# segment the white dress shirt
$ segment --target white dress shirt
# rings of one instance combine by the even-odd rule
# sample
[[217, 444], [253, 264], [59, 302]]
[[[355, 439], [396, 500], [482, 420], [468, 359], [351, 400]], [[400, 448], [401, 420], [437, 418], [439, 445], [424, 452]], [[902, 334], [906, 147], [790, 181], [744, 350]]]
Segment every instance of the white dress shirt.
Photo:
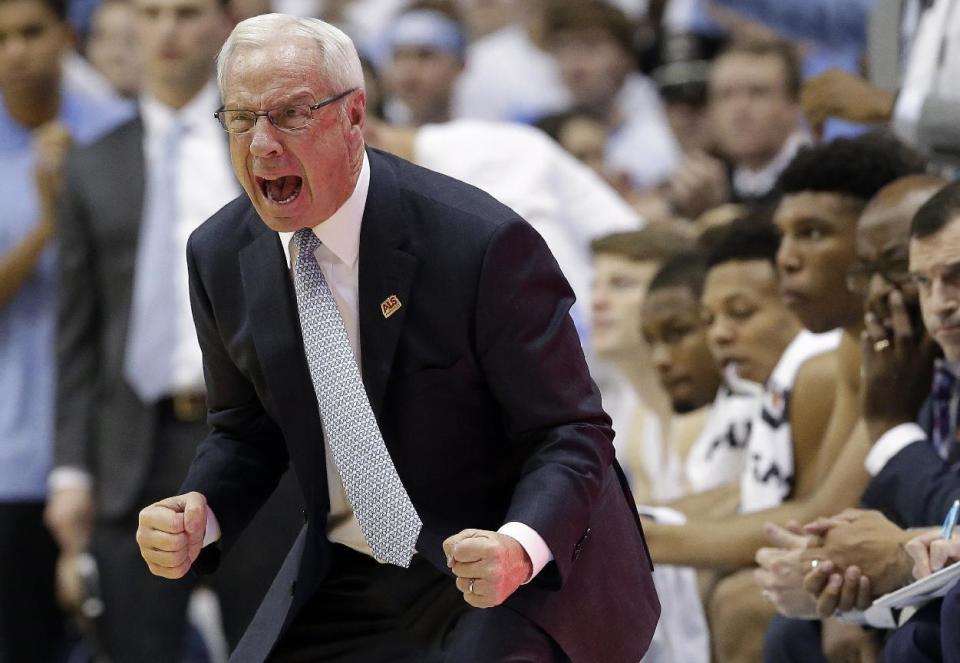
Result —
[[[361, 361], [359, 326], [359, 253], [360, 233], [370, 180], [370, 166], [365, 153], [361, 170], [354, 192], [330, 218], [313, 227], [313, 232], [322, 242], [314, 254], [335, 299], [359, 368]], [[372, 555], [348, 499], [329, 448], [325, 444], [325, 454], [330, 506], [327, 525], [327, 537], [332, 542], [341, 544], [368, 555]], [[511, 522], [502, 526], [498, 531], [517, 540], [529, 555], [533, 568], [532, 579], [553, 557], [545, 542], [532, 528], [521, 523]], [[288, 268], [292, 271], [295, 266], [297, 248], [293, 242], [293, 232], [278, 233]], [[208, 508], [208, 525], [204, 540], [204, 546], [219, 538], [219, 526]]]
[[[187, 126], [181, 139], [176, 172], [176, 203], [175, 232], [180, 255], [185, 255], [188, 236], [203, 222], [240, 193], [240, 188], [231, 170], [228, 144], [224, 133], [212, 116], [220, 104], [220, 96], [215, 83], [211, 80], [190, 102], [177, 111], [146, 94], [141, 98], [141, 112], [144, 128], [144, 149], [147, 178], [161, 157], [164, 138], [171, 123], [177, 121]], [[170, 393], [185, 391], [203, 392], [204, 386], [201, 353], [190, 309], [187, 267], [185, 259], [179, 261], [173, 275], [157, 275], [158, 278], [169, 279], [177, 294], [177, 340]]]

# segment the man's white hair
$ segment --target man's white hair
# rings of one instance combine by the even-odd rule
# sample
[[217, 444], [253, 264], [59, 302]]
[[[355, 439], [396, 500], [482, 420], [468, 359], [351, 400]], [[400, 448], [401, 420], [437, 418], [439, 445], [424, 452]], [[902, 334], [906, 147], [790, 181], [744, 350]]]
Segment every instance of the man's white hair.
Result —
[[221, 49], [217, 59], [217, 80], [221, 95], [224, 95], [225, 71], [236, 48], [251, 46], [263, 46], [280, 34], [291, 37], [304, 37], [314, 40], [318, 48], [321, 76], [330, 83], [333, 94], [353, 88], [364, 88], [363, 72], [359, 57], [353, 42], [344, 32], [332, 25], [316, 18], [305, 18], [273, 13], [251, 17], [237, 24]]

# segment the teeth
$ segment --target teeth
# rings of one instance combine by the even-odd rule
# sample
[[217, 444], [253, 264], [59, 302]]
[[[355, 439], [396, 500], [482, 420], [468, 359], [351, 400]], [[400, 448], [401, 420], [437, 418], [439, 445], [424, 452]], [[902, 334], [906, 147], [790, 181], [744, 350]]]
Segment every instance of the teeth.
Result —
[[287, 204], [296, 199], [300, 192], [302, 187], [302, 179], [296, 176], [284, 176], [274, 179], [265, 179], [261, 180], [261, 188], [265, 196], [272, 202], [280, 205]]

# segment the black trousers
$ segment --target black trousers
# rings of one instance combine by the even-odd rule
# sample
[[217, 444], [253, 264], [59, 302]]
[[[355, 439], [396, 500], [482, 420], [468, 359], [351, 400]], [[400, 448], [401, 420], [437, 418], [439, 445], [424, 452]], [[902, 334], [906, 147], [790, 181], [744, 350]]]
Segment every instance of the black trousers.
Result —
[[44, 504], [40, 502], [0, 503], [0, 663], [46, 663], [52, 660], [62, 643], [64, 632], [64, 617], [55, 603], [54, 578], [57, 546], [43, 523]]
[[480, 610], [466, 604], [451, 578], [417, 555], [408, 569], [381, 564], [344, 546], [334, 545], [334, 557], [330, 572], [315, 594], [300, 612], [275, 648], [269, 660], [273, 663], [442, 663], [558, 663], [569, 661], [556, 643], [537, 626], [519, 614], [504, 606]]

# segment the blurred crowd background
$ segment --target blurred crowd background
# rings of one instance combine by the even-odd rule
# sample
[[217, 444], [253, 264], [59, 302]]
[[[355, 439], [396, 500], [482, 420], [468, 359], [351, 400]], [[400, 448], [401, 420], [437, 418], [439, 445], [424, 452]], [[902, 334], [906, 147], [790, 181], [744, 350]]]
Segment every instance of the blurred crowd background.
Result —
[[956, 432], [960, 330], [960, 191], [952, 183], [960, 163], [960, 1], [925, 0], [0, 0], [0, 548], [0, 663], [63, 661], [223, 661], [238, 640], [303, 520], [296, 481], [288, 476], [212, 580], [171, 583], [150, 576], [133, 540], [139, 508], [175, 492], [206, 425], [202, 366], [190, 319], [184, 247], [191, 231], [241, 191], [231, 173], [227, 137], [212, 115], [221, 105], [212, 68], [220, 45], [238, 20], [272, 11], [322, 18], [344, 29], [356, 42], [367, 73], [366, 143], [483, 188], [519, 212], [545, 237], [578, 297], [572, 314], [616, 432], [617, 454], [634, 490], [653, 555], [663, 614], [648, 662], [957, 660], [957, 598], [932, 603], [898, 625], [852, 618], [850, 611], [960, 556], [960, 543], [935, 535], [948, 507], [960, 494]]

